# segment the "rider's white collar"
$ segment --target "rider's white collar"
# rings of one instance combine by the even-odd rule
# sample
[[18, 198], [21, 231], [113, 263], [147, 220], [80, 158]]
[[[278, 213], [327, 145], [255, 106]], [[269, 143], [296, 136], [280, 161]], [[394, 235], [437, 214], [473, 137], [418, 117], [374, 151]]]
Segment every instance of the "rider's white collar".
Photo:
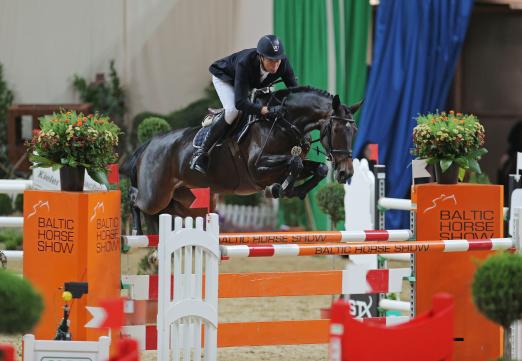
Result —
[[260, 72], [261, 76], [260, 78], [260, 82], [263, 82], [266, 78], [268, 76], [269, 72], [264, 70], [261, 62], [260, 64]]

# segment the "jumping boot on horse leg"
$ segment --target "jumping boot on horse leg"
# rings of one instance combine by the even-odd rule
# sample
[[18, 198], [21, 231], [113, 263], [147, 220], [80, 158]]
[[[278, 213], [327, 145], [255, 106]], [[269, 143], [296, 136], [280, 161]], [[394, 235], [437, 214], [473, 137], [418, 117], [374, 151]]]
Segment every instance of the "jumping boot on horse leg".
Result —
[[207, 174], [208, 160], [208, 153], [212, 146], [224, 137], [230, 125], [225, 121], [224, 112], [221, 112], [217, 117], [206, 136], [200, 148], [196, 149], [194, 153], [190, 164], [190, 168], [199, 172], [203, 174]]

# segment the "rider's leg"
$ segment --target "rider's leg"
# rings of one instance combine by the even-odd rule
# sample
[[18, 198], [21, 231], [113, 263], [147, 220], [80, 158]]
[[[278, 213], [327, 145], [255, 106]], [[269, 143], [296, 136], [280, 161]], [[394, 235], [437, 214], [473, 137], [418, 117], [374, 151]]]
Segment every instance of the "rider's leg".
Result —
[[235, 106], [235, 97], [234, 90], [233, 86], [214, 76], [212, 76], [212, 81], [216, 90], [218, 96], [225, 110], [225, 120], [227, 124], [232, 124], [235, 120], [239, 113]]
[[203, 174], [206, 174], [208, 163], [208, 153], [212, 146], [222, 138], [226, 133], [229, 127], [233, 122], [237, 116], [238, 112], [235, 106], [235, 102], [234, 91], [232, 86], [213, 76], [213, 82], [219, 97], [225, 109], [224, 116], [223, 113], [218, 115], [214, 121], [200, 148], [195, 151], [190, 166], [191, 169], [198, 171]]

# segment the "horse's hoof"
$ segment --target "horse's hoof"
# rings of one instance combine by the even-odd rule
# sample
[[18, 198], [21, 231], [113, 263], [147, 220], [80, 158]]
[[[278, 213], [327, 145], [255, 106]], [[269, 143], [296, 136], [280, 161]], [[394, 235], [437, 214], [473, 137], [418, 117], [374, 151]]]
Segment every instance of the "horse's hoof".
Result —
[[270, 186], [267, 186], [265, 189], [265, 197], [268, 198], [279, 198], [281, 195], [281, 186], [279, 183], [275, 183]]

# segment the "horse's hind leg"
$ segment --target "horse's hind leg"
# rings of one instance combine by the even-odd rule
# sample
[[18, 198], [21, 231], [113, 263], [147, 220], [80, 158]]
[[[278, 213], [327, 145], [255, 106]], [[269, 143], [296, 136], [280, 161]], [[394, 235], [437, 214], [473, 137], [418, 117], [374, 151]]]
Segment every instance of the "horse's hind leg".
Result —
[[158, 234], [159, 230], [159, 215], [152, 215], [144, 214], [145, 219], [145, 223], [147, 227], [147, 233], [150, 234]]
[[140, 235], [144, 234], [141, 226], [141, 213], [140, 209], [136, 206], [136, 202], [138, 191], [138, 189], [132, 186], [131, 186], [129, 190], [128, 199], [129, 197], [129, 203], [131, 211], [132, 221], [132, 234]]

